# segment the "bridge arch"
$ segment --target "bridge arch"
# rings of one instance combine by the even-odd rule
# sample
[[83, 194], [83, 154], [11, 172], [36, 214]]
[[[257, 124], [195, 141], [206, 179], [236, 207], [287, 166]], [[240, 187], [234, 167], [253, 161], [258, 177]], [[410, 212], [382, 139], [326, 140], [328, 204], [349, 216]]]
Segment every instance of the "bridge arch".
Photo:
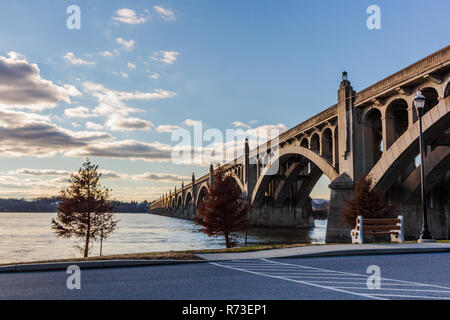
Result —
[[231, 175], [234, 179], [237, 184], [243, 193], [245, 190], [245, 188], [240, 177], [233, 173], [231, 173]]
[[[409, 128], [382, 156], [369, 172], [369, 174], [374, 180], [372, 187], [378, 187], [386, 190], [390, 188], [406, 165], [416, 156], [418, 148], [419, 129], [418, 128], [419, 124], [417, 122]], [[432, 141], [441, 136], [444, 131], [448, 129], [448, 124], [450, 120], [450, 97], [441, 100], [438, 105], [434, 107], [427, 113], [423, 116], [423, 133], [425, 141]]]
[[310, 139], [310, 147], [309, 149], [314, 152], [318, 154], [320, 153], [320, 136], [318, 132], [314, 132], [311, 136]]
[[185, 196], [184, 202], [183, 205], [184, 209], [185, 207], [186, 209], [189, 204], [193, 204], [193, 197], [191, 191], [188, 191]]
[[425, 96], [426, 100], [425, 99], [424, 115], [428, 112], [435, 106], [439, 103], [439, 95], [438, 91], [435, 87], [431, 86], [428, 86], [422, 89], [421, 88], [422, 95]]
[[447, 81], [446, 86], [444, 90], [444, 98], [446, 98], [450, 96], [450, 76], [449, 79]]
[[305, 148], [309, 149], [309, 142], [308, 138], [305, 137], [301, 139], [300, 146]]
[[408, 103], [405, 99], [401, 98], [397, 98], [388, 104], [385, 113], [385, 132], [386, 140], [385, 144], [387, 150], [408, 128], [409, 123], [408, 120]]
[[199, 191], [197, 195], [197, 197], [195, 201], [195, 206], [198, 207], [198, 205], [206, 199], [208, 192], [207, 193], [208, 187], [208, 186], [207, 182], [203, 182], [199, 187]]
[[363, 149], [365, 162], [365, 168], [372, 168], [375, 163], [381, 158], [383, 151], [383, 145], [382, 122], [382, 114], [379, 108], [373, 107], [367, 111], [363, 117], [363, 135], [364, 145]]
[[333, 155], [333, 133], [331, 128], [330, 127], [326, 127], [322, 130], [321, 135], [321, 145], [322, 153], [321, 151], [322, 157], [323, 157], [329, 162], [331, 163]]
[[291, 145], [291, 146], [280, 149], [278, 154], [276, 158], [271, 160], [271, 164], [265, 167], [264, 168], [255, 186], [253, 193], [252, 192], [251, 205], [260, 202], [264, 194], [266, 186], [272, 177], [273, 176], [267, 173], [275, 173], [275, 172], [281, 161], [282, 161], [290, 157], [297, 156], [299, 155], [307, 159], [314, 164], [332, 181], [339, 176], [338, 175], [337, 171], [324, 159], [319, 155], [313, 151], [300, 146]]

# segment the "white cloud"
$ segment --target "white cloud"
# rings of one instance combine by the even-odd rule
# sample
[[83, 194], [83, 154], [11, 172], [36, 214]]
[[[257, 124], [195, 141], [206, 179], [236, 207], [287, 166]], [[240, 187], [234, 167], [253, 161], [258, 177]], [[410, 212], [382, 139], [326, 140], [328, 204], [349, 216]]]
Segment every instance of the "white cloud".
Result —
[[158, 100], [171, 98], [176, 96], [175, 92], [160, 89], [156, 89], [152, 92], [142, 92], [138, 91], [134, 92], [117, 91], [106, 88], [103, 85], [91, 82], [83, 82], [83, 90], [90, 94], [98, 100], [98, 106], [94, 109], [94, 113], [104, 115], [108, 115], [117, 114], [126, 115], [132, 112], [139, 112], [141, 110], [130, 107], [123, 101], [134, 100]]
[[159, 13], [160, 17], [168, 21], [176, 20], [175, 19], [175, 14], [169, 9], [161, 7], [162, 6], [155, 5], [153, 8]]
[[105, 51], [97, 53], [101, 56], [106, 57], [110, 57], [114, 55], [115, 54], [109, 51]]
[[135, 42], [136, 41], [132, 40], [127, 41], [120, 37], [116, 38], [116, 40], [119, 44], [121, 44], [125, 49], [129, 50], [132, 50], [134, 47]]
[[170, 133], [180, 128], [179, 126], [175, 125], [159, 125], [156, 129], [157, 132], [164, 133]]
[[137, 16], [136, 11], [131, 9], [125, 8], [123, 8], [116, 11], [113, 20], [116, 22], [130, 24], [143, 24], [147, 22], [150, 18], [150, 16], [148, 15], [143, 15]]
[[0, 56], [0, 105], [10, 108], [18, 109], [41, 110], [57, 106], [60, 102], [71, 103], [71, 97], [76, 96], [82, 95], [74, 86], [66, 84], [62, 86], [58, 86], [48, 80], [42, 79], [38, 65], [29, 63], [20, 53], [14, 52], [10, 52], [7, 57]]
[[250, 128], [250, 126], [244, 123], [239, 121], [236, 121], [230, 124], [233, 125], [235, 127], [240, 127], [248, 129]]
[[85, 125], [87, 129], [92, 130], [102, 130], [104, 129], [103, 125], [95, 123], [88, 121]]
[[128, 62], [128, 68], [132, 69], [136, 69], [136, 65], [132, 63]]
[[156, 61], [160, 61], [167, 64], [174, 64], [177, 60], [180, 53], [176, 51], [160, 51], [155, 53], [149, 58]]
[[171, 158], [171, 146], [157, 142], [151, 143], [145, 143], [132, 140], [122, 140], [124, 141], [103, 142], [92, 144], [83, 148], [76, 148], [66, 154], [79, 157], [102, 157], [135, 160], [144, 160], [150, 162], [168, 162]]
[[68, 52], [64, 57], [65, 60], [70, 63], [74, 65], [95, 65], [95, 62], [83, 60], [83, 59], [75, 57], [75, 54], [72, 52]]
[[10, 157], [27, 156], [49, 157], [72, 149], [76, 149], [84, 147], [91, 143], [114, 139], [111, 135], [105, 132], [89, 131], [74, 131], [62, 128], [50, 123], [48, 117], [30, 113], [19, 112], [7, 110], [0, 110], [0, 153], [4, 156]]
[[153, 79], [158, 80], [160, 77], [161, 76], [157, 73], [153, 73], [155, 74], [150, 74], [149, 77]]
[[87, 118], [96, 117], [97, 115], [90, 112], [90, 111], [87, 107], [81, 106], [77, 106], [79, 107], [71, 108], [66, 108], [64, 112], [65, 116], [69, 117], [70, 118]]
[[121, 72], [120, 74], [122, 78], [127, 79], [129, 78], [128, 74], [124, 72]]
[[65, 176], [70, 175], [70, 171], [63, 170], [47, 169], [36, 169], [22, 168], [20, 169], [12, 170], [7, 173], [10, 174], [25, 175], [40, 176]]
[[197, 121], [190, 119], [186, 119], [183, 123], [184, 125], [193, 127], [193, 125], [194, 127]]
[[144, 131], [152, 129], [155, 126], [149, 121], [133, 117], [129, 118], [126, 118], [118, 114], [114, 114], [106, 121], [105, 125], [112, 130], [117, 131], [127, 131], [142, 130]]

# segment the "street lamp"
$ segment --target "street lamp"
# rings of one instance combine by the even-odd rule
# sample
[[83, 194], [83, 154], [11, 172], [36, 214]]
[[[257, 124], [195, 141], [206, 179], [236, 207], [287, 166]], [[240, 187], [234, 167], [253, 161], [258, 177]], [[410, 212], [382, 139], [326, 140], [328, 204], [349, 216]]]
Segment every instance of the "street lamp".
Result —
[[418, 240], [419, 243], [428, 242], [433, 242], [431, 234], [428, 227], [427, 215], [426, 196], [425, 174], [424, 163], [424, 144], [423, 140], [422, 119], [425, 103], [425, 98], [419, 89], [414, 99], [414, 105], [418, 111], [419, 119], [419, 143], [420, 149], [421, 171], [421, 194], [422, 206], [423, 224], [420, 236]]

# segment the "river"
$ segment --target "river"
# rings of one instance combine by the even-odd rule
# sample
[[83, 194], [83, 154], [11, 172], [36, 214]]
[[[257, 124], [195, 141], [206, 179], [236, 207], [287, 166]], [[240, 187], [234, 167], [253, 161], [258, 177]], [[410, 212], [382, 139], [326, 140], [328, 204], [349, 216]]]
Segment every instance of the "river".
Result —
[[[120, 220], [117, 231], [103, 243], [103, 255], [114, 254], [182, 250], [224, 248], [225, 244], [223, 238], [211, 238], [199, 231], [199, 227], [190, 221], [148, 214], [120, 213], [116, 215]], [[56, 213], [9, 213], [0, 212], [0, 263], [19, 262], [80, 257], [81, 253], [74, 248], [74, 239], [64, 239], [56, 237], [51, 231], [51, 219], [56, 217]], [[247, 236], [247, 245], [266, 244], [301, 243], [324, 243], [326, 225], [326, 221], [316, 220], [316, 227], [308, 229], [272, 228], [266, 228], [250, 229]], [[99, 244], [95, 243], [91, 255], [99, 255]], [[242, 234], [237, 241], [242, 246], [245, 238]]]

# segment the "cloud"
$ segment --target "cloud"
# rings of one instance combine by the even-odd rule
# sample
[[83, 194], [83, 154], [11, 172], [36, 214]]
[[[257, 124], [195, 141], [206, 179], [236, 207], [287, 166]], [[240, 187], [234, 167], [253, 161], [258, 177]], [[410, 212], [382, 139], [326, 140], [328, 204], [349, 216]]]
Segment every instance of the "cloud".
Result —
[[74, 65], [95, 65], [95, 62], [91, 61], [87, 61], [80, 58], [75, 57], [74, 53], [72, 52], [68, 52], [64, 57], [65, 60], [70, 63]]
[[105, 51], [97, 53], [101, 56], [106, 57], [110, 57], [114, 55], [115, 54], [109, 51]]
[[92, 130], [102, 130], [104, 129], [103, 125], [102, 125], [88, 121], [85, 125], [87, 129]]
[[155, 126], [149, 121], [137, 118], [129, 117], [131, 118], [125, 118], [118, 114], [114, 114], [106, 121], [105, 125], [112, 130], [117, 131], [126, 131], [143, 130], [143, 131], [152, 129]]
[[89, 82], [83, 82], [83, 90], [90, 94], [98, 100], [98, 106], [94, 109], [94, 113], [105, 115], [109, 115], [119, 113], [122, 115], [127, 115], [128, 113], [141, 111], [137, 109], [129, 107], [124, 101], [135, 100], [158, 100], [171, 98], [176, 96], [175, 92], [160, 89], [156, 89], [152, 92], [139, 92], [141, 91], [132, 92], [118, 91], [109, 89], [100, 84]]
[[54, 84], [50, 81], [42, 78], [38, 66], [30, 63], [20, 54], [16, 52], [10, 52], [7, 57], [0, 56], [0, 104], [10, 108], [36, 110], [41, 110], [57, 106], [60, 102], [71, 103], [71, 97], [82, 95], [74, 86], [66, 84], [61, 87]]
[[97, 117], [98, 115], [91, 113], [89, 109], [88, 108], [83, 106], [78, 106], [80, 107], [70, 108], [66, 108], [64, 111], [65, 116], [69, 117], [70, 118], [86, 118]]
[[111, 135], [105, 132], [91, 131], [74, 131], [62, 128], [48, 122], [49, 119], [40, 115], [8, 110], [0, 110], [0, 153], [4, 156], [10, 157], [29, 156], [47, 157], [56, 155], [58, 153], [63, 153], [69, 150], [85, 147], [91, 143], [114, 139]]
[[36, 169], [22, 168], [20, 169], [12, 170], [7, 173], [12, 174], [25, 175], [40, 176], [65, 176], [70, 175], [71, 172], [65, 170], [45, 169]]
[[240, 127], [248, 129], [250, 128], [250, 126], [244, 123], [239, 121], [236, 121], [230, 124], [233, 125], [235, 127]]
[[166, 162], [171, 160], [171, 147], [168, 145], [156, 142], [152, 143], [145, 143], [132, 140], [122, 140], [124, 141], [104, 142], [98, 143], [74, 150], [66, 154], [73, 156], [82, 157], [103, 157], [120, 159], [139, 160], [143, 160], [151, 162]]
[[149, 58], [156, 61], [160, 61], [167, 64], [174, 64], [177, 60], [180, 53], [175, 51], [160, 51], [155, 53]]
[[[120, 173], [115, 171], [104, 169], [100, 169], [99, 171], [101, 174], [103, 179], [111, 179], [134, 180], [152, 181], [165, 182], [180, 182], [184, 180], [189, 181], [190, 177], [169, 173], [157, 173], [147, 172], [140, 174], [132, 174]], [[39, 176], [60, 176], [69, 177], [73, 172], [65, 170], [45, 169], [41, 169], [19, 168], [21, 169], [11, 170], [7, 173], [10, 175]], [[6, 183], [17, 182], [20, 180], [13, 176], [2, 175], [4, 176], [0, 176], [0, 180]]]
[[132, 63], [128, 62], [128, 68], [132, 69], [136, 69], [136, 65]]
[[195, 126], [197, 121], [190, 119], [186, 119], [183, 123], [184, 125], [192, 127]]
[[140, 15], [139, 18], [136, 14], [135, 10], [130, 9], [126, 8], [121, 8], [123, 9], [120, 9], [115, 12], [115, 16], [113, 18], [114, 21], [119, 23], [134, 24], [143, 24], [147, 22], [150, 18], [150, 16]]
[[170, 133], [180, 128], [179, 126], [175, 125], [159, 125], [156, 129], [157, 132], [164, 133]]
[[176, 20], [175, 19], [175, 14], [169, 9], [165, 8], [156, 5], [152, 7], [159, 13], [160, 17], [168, 21]]
[[119, 44], [120, 44], [127, 50], [132, 50], [134, 47], [135, 42], [136, 41], [132, 40], [127, 41], [120, 37], [116, 38], [116, 40]]

